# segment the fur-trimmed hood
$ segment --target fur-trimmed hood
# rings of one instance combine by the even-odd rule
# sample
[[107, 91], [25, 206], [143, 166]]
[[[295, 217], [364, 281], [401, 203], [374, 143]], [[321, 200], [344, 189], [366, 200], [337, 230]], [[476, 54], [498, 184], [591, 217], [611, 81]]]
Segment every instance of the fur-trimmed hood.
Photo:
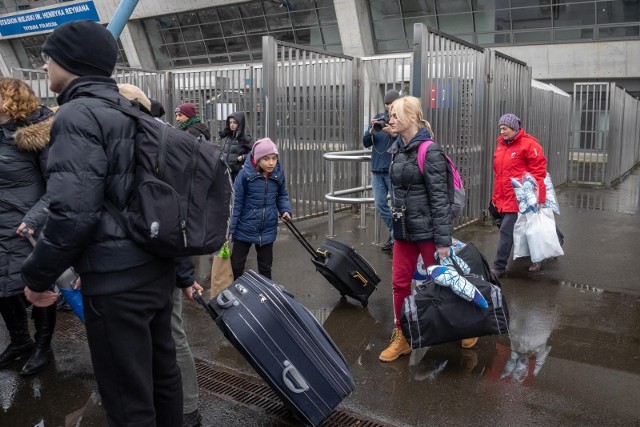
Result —
[[4, 135], [11, 140], [14, 145], [20, 150], [25, 151], [41, 151], [50, 143], [50, 132], [53, 121], [53, 111], [45, 106], [41, 106], [38, 110], [34, 111], [29, 117], [22, 121], [12, 123], [8, 126], [3, 128]]

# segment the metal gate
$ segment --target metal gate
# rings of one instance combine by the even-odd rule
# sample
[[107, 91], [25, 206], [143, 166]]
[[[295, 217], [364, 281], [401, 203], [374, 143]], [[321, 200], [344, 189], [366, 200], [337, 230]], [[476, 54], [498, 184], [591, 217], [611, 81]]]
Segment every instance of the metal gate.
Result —
[[[262, 136], [268, 136], [278, 144], [288, 183], [289, 194], [295, 218], [321, 215], [328, 213], [328, 204], [325, 198], [326, 184], [329, 180], [323, 156], [326, 152], [351, 150], [358, 147], [357, 130], [357, 66], [353, 58], [278, 41], [269, 36], [263, 36], [263, 81], [261, 98], [263, 102]], [[337, 188], [351, 188], [359, 180], [359, 170], [354, 164], [342, 163], [335, 168], [335, 174], [332, 178]]]

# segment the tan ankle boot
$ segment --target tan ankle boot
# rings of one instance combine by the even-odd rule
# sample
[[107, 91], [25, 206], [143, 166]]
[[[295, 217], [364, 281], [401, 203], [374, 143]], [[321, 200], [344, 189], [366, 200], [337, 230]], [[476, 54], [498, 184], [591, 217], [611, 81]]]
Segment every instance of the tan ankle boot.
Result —
[[467, 349], [474, 347], [478, 341], [478, 337], [474, 337], [476, 338], [471, 338], [463, 339], [461, 342], [461, 347]]
[[410, 346], [406, 340], [403, 334], [401, 329], [396, 328], [393, 332], [391, 338], [389, 347], [382, 352], [379, 357], [379, 360], [386, 362], [390, 362], [396, 360], [399, 356], [410, 354], [412, 350]]

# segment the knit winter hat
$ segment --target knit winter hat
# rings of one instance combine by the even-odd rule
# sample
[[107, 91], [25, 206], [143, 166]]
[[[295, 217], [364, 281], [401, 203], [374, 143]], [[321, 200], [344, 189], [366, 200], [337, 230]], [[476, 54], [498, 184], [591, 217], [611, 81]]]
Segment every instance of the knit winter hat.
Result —
[[273, 154], [278, 155], [278, 151], [276, 146], [274, 142], [269, 138], [264, 138], [255, 142], [252, 150], [253, 152], [253, 158], [256, 163], [262, 158], [268, 155]]
[[125, 97], [130, 100], [138, 101], [150, 114], [151, 112], [151, 101], [142, 90], [138, 87], [134, 85], [126, 83], [118, 84], [119, 93]]
[[520, 130], [521, 126], [521, 121], [516, 115], [509, 113], [508, 113], [501, 116], [498, 123], [498, 126], [505, 125], [512, 129], [517, 133]]
[[384, 98], [384, 104], [390, 104], [399, 98], [400, 98], [400, 95], [398, 91], [394, 90], [389, 90], [385, 93]]
[[77, 21], [64, 24], [53, 31], [46, 39], [42, 49], [49, 56], [58, 64], [67, 71], [78, 76], [99, 76], [110, 77], [116, 64], [118, 52], [117, 42], [111, 33], [104, 26], [92, 21]]
[[183, 114], [188, 118], [192, 118], [196, 116], [196, 109], [195, 104], [191, 103], [182, 103], [184, 104], [180, 104], [175, 110], [175, 114], [179, 112]]

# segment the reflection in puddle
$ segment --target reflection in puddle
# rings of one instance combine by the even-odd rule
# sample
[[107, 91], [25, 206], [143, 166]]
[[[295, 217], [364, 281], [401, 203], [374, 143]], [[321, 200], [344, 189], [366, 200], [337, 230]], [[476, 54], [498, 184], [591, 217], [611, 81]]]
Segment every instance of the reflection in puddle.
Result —
[[627, 214], [640, 214], [640, 172], [636, 170], [613, 189], [575, 188], [569, 188], [559, 194], [559, 200], [561, 204], [571, 206], [585, 210], [609, 211]]

